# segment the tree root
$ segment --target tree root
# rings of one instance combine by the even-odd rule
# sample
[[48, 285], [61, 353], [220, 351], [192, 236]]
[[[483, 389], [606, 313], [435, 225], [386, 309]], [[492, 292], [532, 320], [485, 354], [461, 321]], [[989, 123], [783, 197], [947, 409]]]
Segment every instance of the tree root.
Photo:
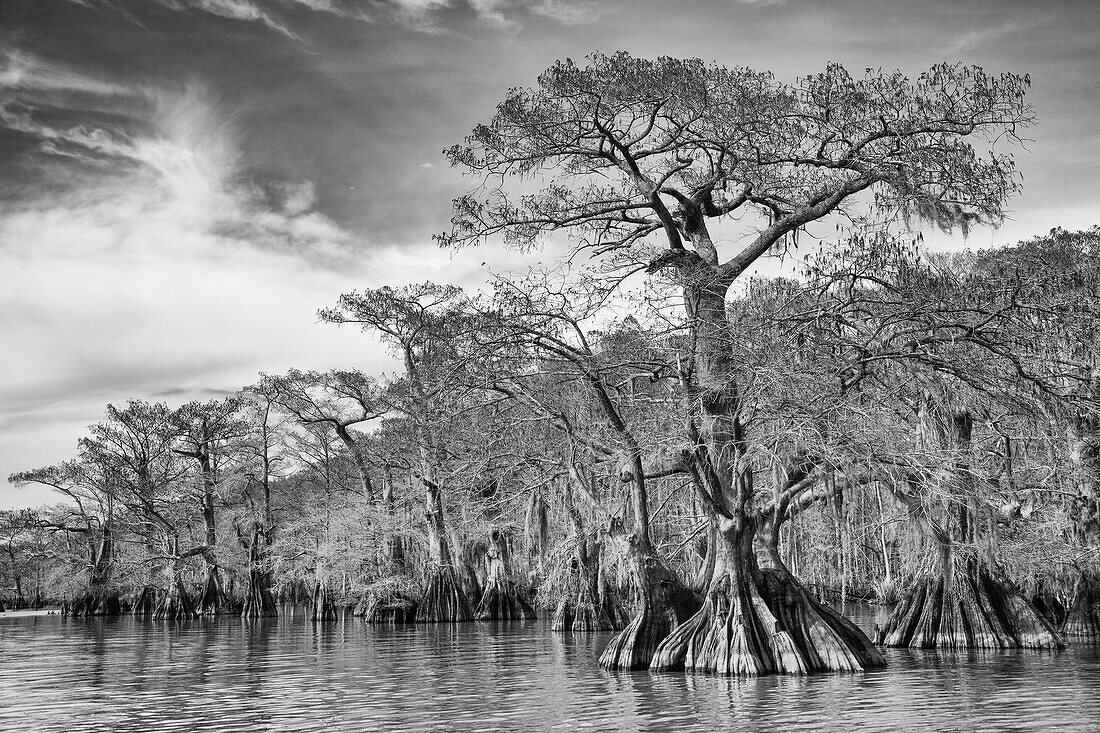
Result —
[[167, 591], [162, 591], [159, 595], [159, 601], [153, 616], [156, 620], [180, 620], [197, 618], [198, 615], [183, 585], [182, 581], [177, 579], [170, 586]]
[[789, 574], [780, 570], [762, 570], [760, 583], [745, 582], [735, 583], [724, 573], [712, 587], [698, 613], [670, 634], [657, 650], [650, 666], [653, 671], [679, 670], [708, 672], [721, 675], [750, 677], [776, 673], [801, 674], [816, 671], [855, 671], [884, 666], [885, 660], [861, 631], [851, 622], [831, 609], [819, 603]]
[[1081, 637], [1100, 637], [1100, 584], [1092, 573], [1084, 573], [1079, 580], [1062, 631], [1066, 636]]
[[606, 669], [633, 670], [648, 669], [660, 642], [694, 614], [699, 607], [698, 596], [681, 584], [677, 577], [653, 556], [644, 560], [644, 574], [638, 586], [641, 597], [639, 612], [610, 642], [600, 657], [599, 664]]
[[240, 607], [232, 601], [225, 592], [219, 570], [216, 566], [212, 566], [208, 570], [202, 593], [196, 606], [197, 612], [201, 615], [213, 615], [231, 613], [236, 613]]
[[326, 622], [338, 620], [339, 616], [337, 611], [335, 602], [325, 583], [317, 581], [312, 598], [311, 622]]
[[473, 617], [469, 602], [453, 567], [448, 565], [435, 567], [429, 571], [426, 591], [416, 612], [416, 622], [421, 623], [436, 623], [470, 621]]
[[474, 616], [477, 620], [511, 620], [536, 619], [535, 609], [528, 603], [515, 583], [500, 577], [490, 576], [485, 585], [481, 599], [476, 608]]
[[256, 574], [250, 577], [247, 594], [241, 612], [242, 618], [252, 619], [278, 617], [277, 607], [267, 577]]
[[112, 616], [121, 615], [121, 604], [118, 591], [108, 591], [102, 590], [89, 591], [65, 604], [62, 609], [62, 615], [74, 617]]
[[136, 617], [153, 618], [159, 606], [159, 597], [163, 590], [151, 585], [146, 585], [140, 592], [131, 605], [131, 613]]
[[410, 624], [415, 622], [418, 605], [416, 601], [399, 592], [369, 593], [358, 603], [353, 613], [356, 617], [362, 617], [368, 624]]
[[987, 562], [954, 551], [946, 571], [938, 566], [915, 584], [895, 608], [882, 631], [882, 643], [889, 647], [956, 649], [977, 648], [1032, 648], [1061, 649], [1064, 643], [1054, 627], [1019, 593], [1006, 580], [996, 575]]
[[552, 631], [588, 632], [624, 629], [630, 620], [610, 585], [604, 585], [601, 593], [597, 594], [592, 590], [599, 580], [584, 573], [576, 572], [566, 594], [557, 605], [552, 622]]

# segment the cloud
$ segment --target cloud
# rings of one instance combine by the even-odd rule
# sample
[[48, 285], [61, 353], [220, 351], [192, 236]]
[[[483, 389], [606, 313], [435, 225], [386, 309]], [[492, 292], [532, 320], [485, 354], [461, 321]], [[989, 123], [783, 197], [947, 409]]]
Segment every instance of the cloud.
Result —
[[1025, 29], [1023, 24], [1015, 20], [1011, 20], [999, 25], [980, 28], [960, 34], [952, 38], [945, 47], [944, 54], [957, 54], [967, 52], [972, 52], [993, 41], [1017, 34]]
[[536, 15], [542, 16], [556, 21], [564, 25], [579, 25], [593, 23], [605, 14], [610, 8], [606, 3], [562, 0], [541, 0], [531, 6], [531, 12]]
[[176, 10], [188, 9], [201, 11], [229, 19], [250, 22], [258, 22], [277, 32], [297, 41], [302, 41], [302, 39], [268, 11], [262, 8], [259, 3], [248, 0], [154, 0], [171, 9]]
[[275, 186], [275, 190], [281, 195], [283, 213], [293, 217], [306, 213], [317, 203], [317, 196], [315, 186], [310, 180], [297, 183], [280, 183]]
[[[0, 123], [40, 141], [34, 154], [48, 163], [43, 174], [53, 177], [50, 195], [29, 188], [0, 212], [0, 246], [7, 266], [0, 270], [0, 309], [7, 323], [0, 337], [0, 371], [7, 376], [0, 388], [0, 431], [55, 403], [143, 390], [154, 393], [166, 384], [196, 389], [237, 387], [235, 383], [204, 384], [200, 382], [228, 369], [238, 380], [284, 350], [285, 331], [314, 330], [314, 311], [327, 300], [312, 294], [335, 292], [351, 285], [350, 235], [315, 209], [318, 194], [310, 181], [275, 183], [270, 194], [243, 176], [235, 113], [199, 82], [176, 89], [119, 89], [109, 83], [63, 75], [22, 73], [5, 76], [6, 94], [17, 98], [0, 109]], [[145, 112], [108, 129], [91, 120], [70, 127], [40, 121], [37, 109], [18, 98], [19, 90], [41, 88], [46, 87], [129, 96], [142, 102], [131, 109]], [[98, 167], [73, 176], [73, 162], [98, 162]], [[303, 267], [303, 263], [344, 264], [344, 271]], [[314, 336], [295, 334], [295, 349], [311, 342]]]
[[[198, 237], [223, 249], [254, 247], [292, 254], [320, 264], [338, 264], [349, 256], [350, 235], [313, 208], [318, 201], [313, 184], [307, 181], [274, 183], [277, 201], [274, 205], [260, 187], [243, 178], [235, 111], [196, 81], [177, 89], [126, 89], [128, 95], [142, 100], [130, 110], [131, 119], [96, 125], [94, 118], [66, 127], [41, 121], [33, 103], [20, 100], [0, 107], [0, 124], [39, 140], [38, 154], [57, 168], [52, 184], [62, 192], [44, 201], [33, 196], [15, 204], [0, 222], [0, 239], [11, 255], [71, 251], [73, 241], [82, 241], [82, 251], [136, 248], [157, 249], [150, 241]], [[71, 176], [65, 158], [99, 166]], [[98, 88], [93, 84], [78, 84], [82, 91]], [[171, 237], [148, 236], [153, 232], [170, 233]], [[99, 90], [119, 93], [106, 83]]]
[[[307, 42], [291, 26], [291, 20], [285, 16], [288, 9], [301, 8], [317, 13], [366, 22], [387, 22], [396, 23], [416, 31], [431, 34], [449, 33], [452, 29], [445, 26], [443, 22], [454, 22], [455, 11], [467, 11], [482, 25], [500, 30], [513, 31], [520, 28], [525, 17], [538, 16], [566, 25], [575, 25], [594, 22], [606, 12], [606, 6], [593, 0], [371, 0], [365, 3], [358, 0], [153, 0], [160, 6], [174, 12], [199, 12], [238, 21], [257, 23], [298, 42]], [[122, 14], [137, 25], [142, 25], [132, 15], [109, 0], [69, 0], [86, 7], [98, 7]], [[772, 4], [783, 0], [737, 0], [741, 2]]]
[[2, 48], [2, 59], [0, 69], [0, 89], [46, 92], [75, 92], [85, 94], [105, 96], [130, 96], [134, 93], [132, 88], [109, 81], [93, 78], [61, 64], [55, 63], [14, 48]]

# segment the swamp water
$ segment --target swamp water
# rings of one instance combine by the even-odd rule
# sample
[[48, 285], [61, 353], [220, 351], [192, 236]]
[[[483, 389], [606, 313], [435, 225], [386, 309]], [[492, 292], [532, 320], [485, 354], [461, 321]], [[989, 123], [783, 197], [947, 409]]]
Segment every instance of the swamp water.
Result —
[[[237, 618], [202, 619], [190, 622], [154, 622], [130, 618], [78, 620], [56, 616], [0, 614], [0, 731], [457, 731], [560, 731], [583, 730], [660, 731], [1100, 731], [1100, 645], [1077, 642], [1061, 653], [1023, 651], [952, 653], [887, 650], [888, 669], [859, 674], [833, 674], [741, 680], [698, 675], [607, 672], [596, 665], [609, 634], [572, 635], [551, 632], [547, 621], [372, 628], [353, 617], [314, 627], [302, 609], [286, 609], [280, 619], [249, 623]], [[881, 608], [849, 607], [848, 612], [867, 628], [886, 613]]]

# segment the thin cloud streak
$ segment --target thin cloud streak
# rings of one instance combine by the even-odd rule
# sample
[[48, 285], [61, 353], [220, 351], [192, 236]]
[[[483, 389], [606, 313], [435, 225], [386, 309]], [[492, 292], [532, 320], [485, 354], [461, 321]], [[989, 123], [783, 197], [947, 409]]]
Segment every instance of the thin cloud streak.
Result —
[[1018, 21], [1012, 20], [996, 26], [972, 30], [955, 36], [944, 49], [944, 54], [952, 54], [971, 53], [991, 42], [1004, 39], [1022, 33], [1026, 27]]
[[[591, 0], [375, 0], [360, 4], [349, 0], [277, 0], [271, 3], [260, 0], [152, 0], [161, 7], [173, 12], [199, 12], [241, 22], [256, 23], [297, 42], [308, 45], [307, 39], [293, 29], [291, 20], [285, 16], [288, 9], [302, 8], [315, 13], [366, 22], [392, 22], [422, 33], [434, 35], [450, 33], [454, 30], [445, 24], [444, 15], [468, 10], [481, 25], [512, 33], [523, 27], [525, 17], [538, 16], [569, 26], [595, 22], [607, 12], [606, 6]], [[70, 0], [87, 8], [106, 8], [122, 14], [137, 25], [142, 25], [130, 12], [108, 0]], [[738, 0], [742, 2], [770, 4], [779, 0]]]

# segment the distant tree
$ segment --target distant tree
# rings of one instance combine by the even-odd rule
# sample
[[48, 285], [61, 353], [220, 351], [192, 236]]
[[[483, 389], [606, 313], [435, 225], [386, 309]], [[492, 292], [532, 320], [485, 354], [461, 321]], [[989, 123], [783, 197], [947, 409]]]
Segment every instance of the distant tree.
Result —
[[272, 487], [278, 476], [282, 435], [281, 417], [278, 412], [276, 400], [278, 392], [268, 380], [262, 379], [257, 383], [242, 389], [242, 408], [244, 419], [249, 429], [243, 444], [244, 470], [240, 487], [243, 510], [234, 522], [239, 541], [248, 553], [248, 584], [241, 613], [242, 617], [252, 619], [277, 616], [278, 612], [272, 590], [274, 582], [272, 548], [277, 536], [277, 522]]
[[389, 387], [386, 398], [391, 409], [408, 419], [415, 442], [414, 475], [425, 490], [425, 515], [430, 563], [427, 580], [428, 588], [417, 612], [417, 620], [430, 622], [471, 620], [474, 600], [469, 596], [476, 591], [467, 580], [465, 589], [461, 578], [468, 573], [452, 550], [445, 515], [446, 470], [453, 454], [449, 449], [449, 431], [455, 418], [456, 397], [462, 392], [462, 381], [453, 377], [464, 367], [456, 357], [455, 340], [462, 335], [466, 324], [463, 307], [464, 294], [456, 287], [426, 283], [397, 289], [389, 287], [341, 295], [336, 307], [320, 311], [321, 320], [331, 323], [360, 325], [363, 329], [378, 333], [386, 344], [392, 348], [403, 367], [403, 375]]
[[80, 592], [71, 598], [66, 598], [63, 610], [67, 615], [78, 616], [116, 615], [121, 613], [120, 594], [116, 569], [116, 545], [119, 529], [116, 519], [118, 481], [111, 464], [84, 457], [51, 466], [15, 473], [8, 480], [17, 486], [35, 483], [50, 487], [69, 502], [65, 512], [53, 512], [39, 519], [42, 526], [83, 538], [84, 550], [74, 564], [74, 573], [79, 576], [87, 575]]
[[323, 373], [293, 369], [283, 375], [271, 377], [271, 383], [277, 392], [279, 404], [304, 425], [331, 426], [355, 464], [363, 494], [370, 501], [376, 501], [378, 497], [371, 475], [370, 458], [366, 455], [363, 437], [351, 432], [350, 427], [378, 420], [386, 414], [387, 408], [380, 401], [380, 387], [374, 379], [358, 371], [346, 370], [335, 370]]
[[[37, 511], [28, 509], [0, 510], [0, 580], [0, 588], [14, 592], [14, 596], [10, 597], [10, 605], [13, 609], [38, 608], [40, 597], [37, 583], [32, 600], [28, 602], [25, 592], [25, 580], [34, 575], [40, 581], [43, 546], [41, 535], [43, 531], [43, 522]], [[0, 601], [0, 612], [5, 609]]]
[[227, 594], [217, 554], [218, 540], [217, 491], [223, 480], [227, 461], [233, 451], [238, 450], [246, 432], [246, 427], [240, 417], [241, 400], [234, 396], [219, 400], [187, 403], [173, 412], [171, 417], [176, 435], [173, 450], [178, 455], [192, 459], [197, 467], [200, 488], [198, 494], [202, 509], [204, 536], [204, 547], [201, 554], [207, 566], [206, 581], [196, 609], [199, 614], [215, 614], [236, 611], [235, 603]]
[[151, 403], [141, 400], [130, 400], [123, 409], [108, 404], [105, 419], [89, 427], [89, 436], [80, 440], [80, 450], [88, 462], [105, 465], [117, 481], [117, 500], [127, 508], [132, 531], [145, 545], [146, 585], [132, 605], [135, 615], [172, 619], [191, 618], [197, 615], [182, 577], [182, 562], [208, 551], [205, 542], [189, 547], [181, 547], [180, 540], [185, 538], [186, 519], [179, 482], [185, 470], [173, 448], [176, 431], [169, 408], [163, 403]]

